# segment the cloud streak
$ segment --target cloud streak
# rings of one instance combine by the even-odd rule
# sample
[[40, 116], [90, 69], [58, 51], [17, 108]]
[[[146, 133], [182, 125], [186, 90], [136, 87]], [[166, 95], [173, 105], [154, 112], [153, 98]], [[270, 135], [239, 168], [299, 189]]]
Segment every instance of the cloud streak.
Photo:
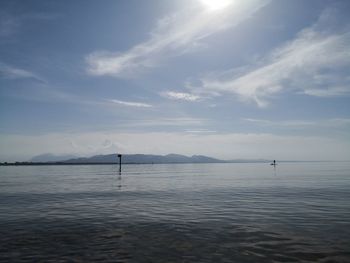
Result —
[[201, 79], [202, 84], [196, 87], [188, 85], [188, 88], [197, 93], [202, 94], [208, 94], [215, 96], [231, 93], [237, 95], [242, 101], [253, 101], [260, 107], [264, 107], [268, 105], [269, 99], [278, 93], [287, 90], [312, 96], [325, 97], [348, 95], [350, 94], [350, 79], [347, 75], [350, 69], [350, 34], [348, 30], [328, 30], [323, 26], [332, 15], [328, 12], [324, 12], [317, 23], [310, 27], [305, 29], [298, 33], [295, 39], [274, 50], [268, 55], [247, 69], [239, 71], [237, 69], [209, 74]]
[[297, 120], [279, 121], [275, 121], [264, 119], [263, 119], [246, 118], [242, 120], [252, 123], [269, 127], [275, 126], [276, 127], [297, 128], [305, 128], [310, 127], [319, 128], [323, 127], [324, 128], [347, 127], [350, 127], [350, 119], [346, 118], [339, 118], [325, 119], [316, 121], [304, 120]]
[[350, 155], [350, 145], [348, 141], [344, 142], [338, 139], [313, 136], [282, 136], [269, 134], [249, 133], [232, 133], [218, 134], [214, 133], [162, 132], [134, 133], [126, 132], [93, 132], [89, 133], [58, 133], [34, 135], [24, 135], [0, 134], [0, 161], [10, 161], [27, 160], [33, 156], [48, 152], [56, 154], [72, 154], [82, 156], [101, 153], [114, 153], [121, 150], [125, 153], [140, 153], [167, 154], [171, 152], [188, 155], [201, 154], [226, 159], [259, 158], [279, 159], [298, 160], [343, 160]]
[[216, 33], [237, 25], [249, 17], [255, 12], [268, 3], [268, 0], [248, 0], [244, 1], [231, 1], [227, 8], [220, 10], [213, 11], [205, 8], [201, 5], [189, 6], [188, 10], [170, 15], [158, 21], [156, 28], [152, 31], [150, 39], [136, 45], [127, 51], [118, 53], [105, 51], [98, 51], [90, 54], [85, 58], [88, 65], [87, 71], [91, 74], [99, 76], [106, 75], [117, 77], [130, 77], [142, 71], [158, 66], [160, 62], [167, 58], [180, 55], [187, 52], [194, 50], [199, 46], [198, 43], [203, 39]]
[[189, 93], [181, 92], [168, 91], [166, 92], [162, 92], [160, 95], [166, 98], [174, 100], [179, 100], [188, 101], [192, 102], [200, 100], [201, 98], [200, 96]]
[[42, 21], [40, 20], [46, 21], [55, 19], [60, 17], [61, 16], [57, 14], [47, 13], [37, 13], [17, 14], [19, 13], [14, 14], [9, 10], [0, 10], [0, 38], [5, 38], [10, 37], [20, 31], [20, 28], [30, 22], [35, 21]]
[[109, 102], [120, 105], [125, 106], [131, 107], [144, 108], [148, 108], [153, 107], [153, 105], [145, 103], [135, 102], [125, 101], [113, 99], [107, 101], [109, 101]]
[[11, 35], [15, 32], [16, 32], [20, 24], [19, 20], [12, 16], [4, 12], [0, 12], [0, 37], [7, 37]]
[[26, 70], [10, 66], [6, 64], [0, 62], [0, 76], [1, 78], [14, 80], [15, 79], [32, 79], [41, 82], [46, 82], [46, 81], [34, 73]]
[[174, 117], [170, 118], [160, 118], [146, 119], [132, 120], [125, 124], [121, 124], [120, 126], [129, 127], [159, 127], [163, 126], [164, 127], [185, 126], [200, 126], [204, 125], [209, 121], [206, 119], [201, 118], [183, 117]]

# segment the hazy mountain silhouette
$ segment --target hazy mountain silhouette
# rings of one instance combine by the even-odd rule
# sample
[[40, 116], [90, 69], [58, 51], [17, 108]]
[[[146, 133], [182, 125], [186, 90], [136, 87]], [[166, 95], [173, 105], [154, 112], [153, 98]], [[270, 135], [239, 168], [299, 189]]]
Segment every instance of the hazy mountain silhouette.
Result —
[[33, 162], [58, 162], [68, 160], [68, 159], [77, 158], [77, 156], [71, 155], [55, 155], [50, 153], [46, 153], [44, 154], [38, 155], [33, 157], [28, 161]]
[[[270, 160], [262, 159], [245, 159], [223, 160], [218, 159], [206, 156], [200, 155], [187, 156], [178, 154], [159, 155], [145, 154], [126, 154], [122, 156], [122, 163], [127, 164], [159, 164], [182, 163], [249, 163], [270, 162]], [[119, 158], [118, 160], [117, 154], [97, 155], [90, 157], [77, 157], [73, 155], [57, 155], [46, 153], [31, 158], [29, 162], [23, 162], [23, 164], [37, 164], [41, 165], [50, 164], [112, 164], [119, 163]], [[16, 162], [16, 164], [21, 164], [20, 162]]]
[[[190, 157], [183, 155], [176, 154], [160, 155], [136, 154], [126, 154], [122, 156], [122, 163], [139, 164], [149, 164], [154, 163], [158, 164], [165, 163], [222, 163], [226, 161], [213, 158], [205, 156], [198, 155], [194, 155]], [[118, 159], [117, 154], [110, 154], [108, 155], [98, 155], [86, 158], [78, 158], [66, 160], [61, 162], [69, 164], [80, 163], [117, 163]]]

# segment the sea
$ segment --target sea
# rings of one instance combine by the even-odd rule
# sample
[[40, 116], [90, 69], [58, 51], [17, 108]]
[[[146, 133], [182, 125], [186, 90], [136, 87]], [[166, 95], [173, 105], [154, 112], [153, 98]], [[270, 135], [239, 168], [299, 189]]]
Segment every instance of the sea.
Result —
[[275, 167], [265, 163], [178, 164], [123, 165], [121, 174], [117, 165], [0, 166], [0, 262], [7, 262], [294, 262], [350, 262], [350, 162], [281, 162]]

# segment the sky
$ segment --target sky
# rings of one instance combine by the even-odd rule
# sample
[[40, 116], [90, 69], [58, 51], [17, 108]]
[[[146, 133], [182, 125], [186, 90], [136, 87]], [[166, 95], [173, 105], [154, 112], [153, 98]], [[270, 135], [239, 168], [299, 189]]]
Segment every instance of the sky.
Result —
[[25, 161], [36, 155], [45, 153], [87, 156], [98, 154], [121, 153], [167, 154], [172, 153], [190, 155], [199, 154], [225, 159], [330, 160], [350, 160], [350, 1], [298, 0], [140, 0], [69, 1], [1, 0], [0, 5], [0, 161]]

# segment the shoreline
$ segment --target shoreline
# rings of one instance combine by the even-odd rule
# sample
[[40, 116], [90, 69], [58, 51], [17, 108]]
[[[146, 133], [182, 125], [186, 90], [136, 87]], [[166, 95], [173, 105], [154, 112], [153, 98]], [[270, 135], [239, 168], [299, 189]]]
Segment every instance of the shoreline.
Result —
[[[0, 166], [42, 166], [63, 165], [67, 165], [71, 166], [80, 165], [119, 165], [119, 162], [100, 162], [82, 163], [84, 162], [78, 163], [53, 162], [1, 162]], [[227, 161], [225, 162], [173, 162], [155, 163], [151, 163], [147, 162], [143, 163], [132, 163], [134, 162], [126, 163], [121, 163], [124, 165], [143, 165], [147, 164], [152, 165], [157, 164], [231, 164], [252, 164], [261, 163], [268, 164], [271, 162], [267, 161]], [[350, 162], [350, 161], [314, 161], [291, 161], [285, 160], [287, 161], [278, 161], [278, 163], [325, 163], [329, 162], [336, 163]]]

